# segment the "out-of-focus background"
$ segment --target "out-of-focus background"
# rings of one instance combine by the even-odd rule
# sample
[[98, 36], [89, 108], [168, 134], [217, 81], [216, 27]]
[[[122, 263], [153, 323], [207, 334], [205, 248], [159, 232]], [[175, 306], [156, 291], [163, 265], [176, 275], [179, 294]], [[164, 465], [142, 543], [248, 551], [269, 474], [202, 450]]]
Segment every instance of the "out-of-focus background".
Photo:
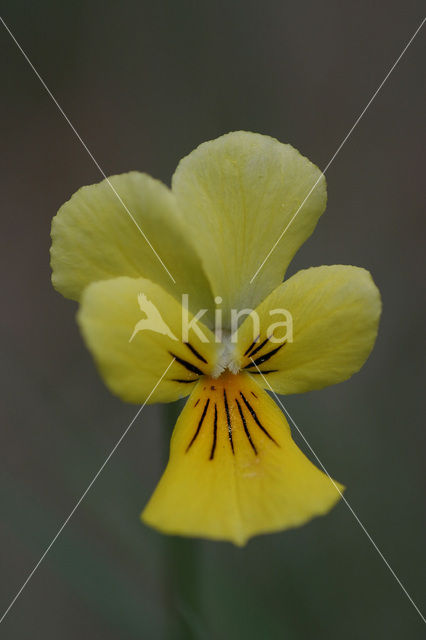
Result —
[[[178, 160], [203, 141], [235, 129], [262, 132], [291, 143], [323, 169], [422, 19], [420, 2], [215, 1], [29, 2], [4, 0], [3, 17], [107, 175], [141, 169], [168, 183]], [[178, 637], [179, 616], [186, 629], [181, 637], [206, 639], [421, 638], [424, 631], [420, 618], [344, 503], [301, 529], [254, 539], [244, 549], [200, 540], [194, 547], [200, 571], [191, 587], [188, 556], [195, 552], [184, 541], [169, 541], [139, 523], [139, 513], [152, 492], [165, 465], [170, 428], [163, 427], [164, 409], [154, 406], [145, 409], [3, 622], [0, 635], [11, 640], [40, 638], [124, 640]], [[383, 316], [376, 348], [362, 371], [348, 382], [319, 392], [285, 398], [286, 406], [329, 471], [348, 487], [346, 497], [417, 604], [424, 607], [424, 373], [421, 349], [424, 338], [422, 258], [424, 172], [421, 167], [425, 33], [420, 33], [328, 171], [329, 205], [315, 233], [296, 256], [290, 272], [306, 266], [341, 263], [369, 268], [383, 295]], [[0, 494], [1, 610], [6, 608], [136, 411], [111, 396], [102, 384], [75, 325], [76, 305], [54, 292], [49, 281], [50, 218], [78, 187], [101, 180], [96, 167], [1, 24], [1, 104], [1, 367]]]

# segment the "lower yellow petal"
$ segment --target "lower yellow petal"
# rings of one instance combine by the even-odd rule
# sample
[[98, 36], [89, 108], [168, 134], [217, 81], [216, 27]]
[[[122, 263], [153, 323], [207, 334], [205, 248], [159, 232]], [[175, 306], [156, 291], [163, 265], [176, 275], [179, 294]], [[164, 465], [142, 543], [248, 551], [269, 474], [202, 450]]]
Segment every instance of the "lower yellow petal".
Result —
[[286, 419], [273, 400], [247, 375], [225, 374], [218, 379], [203, 378], [193, 391], [177, 423], [172, 437], [169, 462], [157, 488], [142, 515], [143, 521], [165, 533], [228, 540], [243, 546], [252, 535], [282, 530], [301, 525], [315, 516], [327, 513], [341, 497], [342, 487], [313, 465], [294, 443]]

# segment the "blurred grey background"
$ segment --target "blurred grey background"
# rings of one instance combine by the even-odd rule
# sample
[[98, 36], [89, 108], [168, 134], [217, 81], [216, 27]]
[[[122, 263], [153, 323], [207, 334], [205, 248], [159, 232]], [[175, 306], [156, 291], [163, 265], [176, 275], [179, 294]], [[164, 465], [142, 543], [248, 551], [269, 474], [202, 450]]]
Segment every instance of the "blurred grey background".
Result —
[[[268, 134], [293, 145], [323, 168], [423, 18], [421, 2], [204, 1], [174, 0], [106, 2], [3, 1], [3, 17], [107, 174], [141, 169], [168, 183], [178, 160], [202, 141], [239, 128]], [[139, 523], [139, 514], [155, 486], [165, 465], [169, 432], [161, 423], [163, 407], [146, 408], [4, 621], [0, 635], [7, 639], [122, 640], [172, 638], [170, 619], [180, 614], [186, 621], [185, 637], [250, 639], [421, 638], [425, 632], [420, 618], [344, 503], [301, 529], [254, 539], [243, 549], [202, 540], [194, 546], [200, 567], [195, 587], [189, 587], [185, 561], [192, 548], [178, 540], [171, 542]], [[423, 197], [424, 32], [418, 36], [327, 173], [330, 204], [315, 233], [297, 255], [290, 272], [312, 265], [343, 263], [368, 267], [382, 292], [384, 309], [377, 345], [364, 369], [350, 381], [323, 391], [285, 399], [286, 406], [331, 474], [348, 487], [346, 497], [420, 608], [424, 608], [424, 400]], [[101, 175], [4, 29], [0, 26], [2, 99], [0, 103], [1, 151], [1, 371], [0, 490], [1, 610], [5, 609], [136, 411], [111, 396], [104, 387], [81, 340], [74, 320], [76, 305], [53, 291], [49, 271], [50, 218], [78, 187], [101, 180]]]

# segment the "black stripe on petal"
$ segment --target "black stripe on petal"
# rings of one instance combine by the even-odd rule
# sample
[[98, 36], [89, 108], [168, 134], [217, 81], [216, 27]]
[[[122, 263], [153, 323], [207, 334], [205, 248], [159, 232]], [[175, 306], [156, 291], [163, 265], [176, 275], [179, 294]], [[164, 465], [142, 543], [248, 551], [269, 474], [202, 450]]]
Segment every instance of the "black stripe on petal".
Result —
[[272, 369], [274, 370], [267, 370], [251, 371], [247, 371], [251, 374], [259, 375], [262, 374], [264, 375], [280, 371], [276, 369]]
[[188, 451], [194, 442], [197, 437], [199, 433], [205, 417], [207, 412], [208, 407], [210, 402], [210, 398], [208, 398], [206, 402], [201, 416], [196, 430], [193, 437], [187, 447], [186, 452]]
[[[262, 356], [261, 356], [254, 360], [251, 357], [251, 363], [245, 366], [244, 369], [250, 368], [256, 366], [258, 366], [262, 364], [268, 360], [278, 352], [286, 343], [287, 342], [284, 342], [278, 346]], [[252, 356], [255, 353], [253, 352]]]
[[188, 342], [186, 343], [184, 343], [193, 354], [201, 361], [207, 364], [207, 360]]
[[242, 399], [250, 413], [253, 419], [258, 426], [266, 436], [278, 446], [279, 446], [275, 439], [271, 436], [264, 426], [261, 423], [255, 411], [242, 392], [240, 392], [240, 395]]
[[232, 426], [230, 416], [226, 391], [224, 388], [224, 401], [226, 417], [227, 419], [228, 435], [232, 451], [233, 455], [234, 453], [234, 448], [232, 432]]
[[256, 339], [252, 342], [246, 350], [243, 355], [246, 356], [248, 356], [250, 351], [255, 347], [259, 339], [260, 335], [258, 335]]
[[210, 459], [211, 461], [214, 457], [217, 439], [217, 406], [215, 402], [214, 413], [213, 436], [213, 441], [210, 456], [209, 460]]
[[242, 422], [245, 433], [253, 450], [257, 456], [257, 450], [252, 440], [251, 435], [248, 429], [245, 417], [242, 410], [241, 406], [237, 398], [235, 400], [237, 405]]
[[171, 352], [169, 352], [171, 356], [175, 358], [177, 362], [187, 369], [189, 371], [198, 375], [204, 375], [202, 371], [197, 367], [189, 362], [183, 359]]
[[254, 354], [255, 354], [261, 350], [269, 340], [269, 338], [266, 338], [260, 345], [255, 348], [252, 352], [247, 354], [249, 358], [252, 358]]

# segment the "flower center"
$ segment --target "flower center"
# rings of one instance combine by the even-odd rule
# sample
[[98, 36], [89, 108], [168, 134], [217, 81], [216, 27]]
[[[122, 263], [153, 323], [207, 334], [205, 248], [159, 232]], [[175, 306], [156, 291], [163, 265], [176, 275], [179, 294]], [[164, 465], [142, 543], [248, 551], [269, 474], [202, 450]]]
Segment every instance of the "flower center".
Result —
[[217, 379], [221, 374], [227, 370], [234, 374], [236, 374], [240, 371], [240, 367], [235, 356], [235, 349], [236, 345], [231, 341], [231, 335], [223, 337], [222, 344], [223, 347], [222, 352], [211, 374], [213, 378]]

